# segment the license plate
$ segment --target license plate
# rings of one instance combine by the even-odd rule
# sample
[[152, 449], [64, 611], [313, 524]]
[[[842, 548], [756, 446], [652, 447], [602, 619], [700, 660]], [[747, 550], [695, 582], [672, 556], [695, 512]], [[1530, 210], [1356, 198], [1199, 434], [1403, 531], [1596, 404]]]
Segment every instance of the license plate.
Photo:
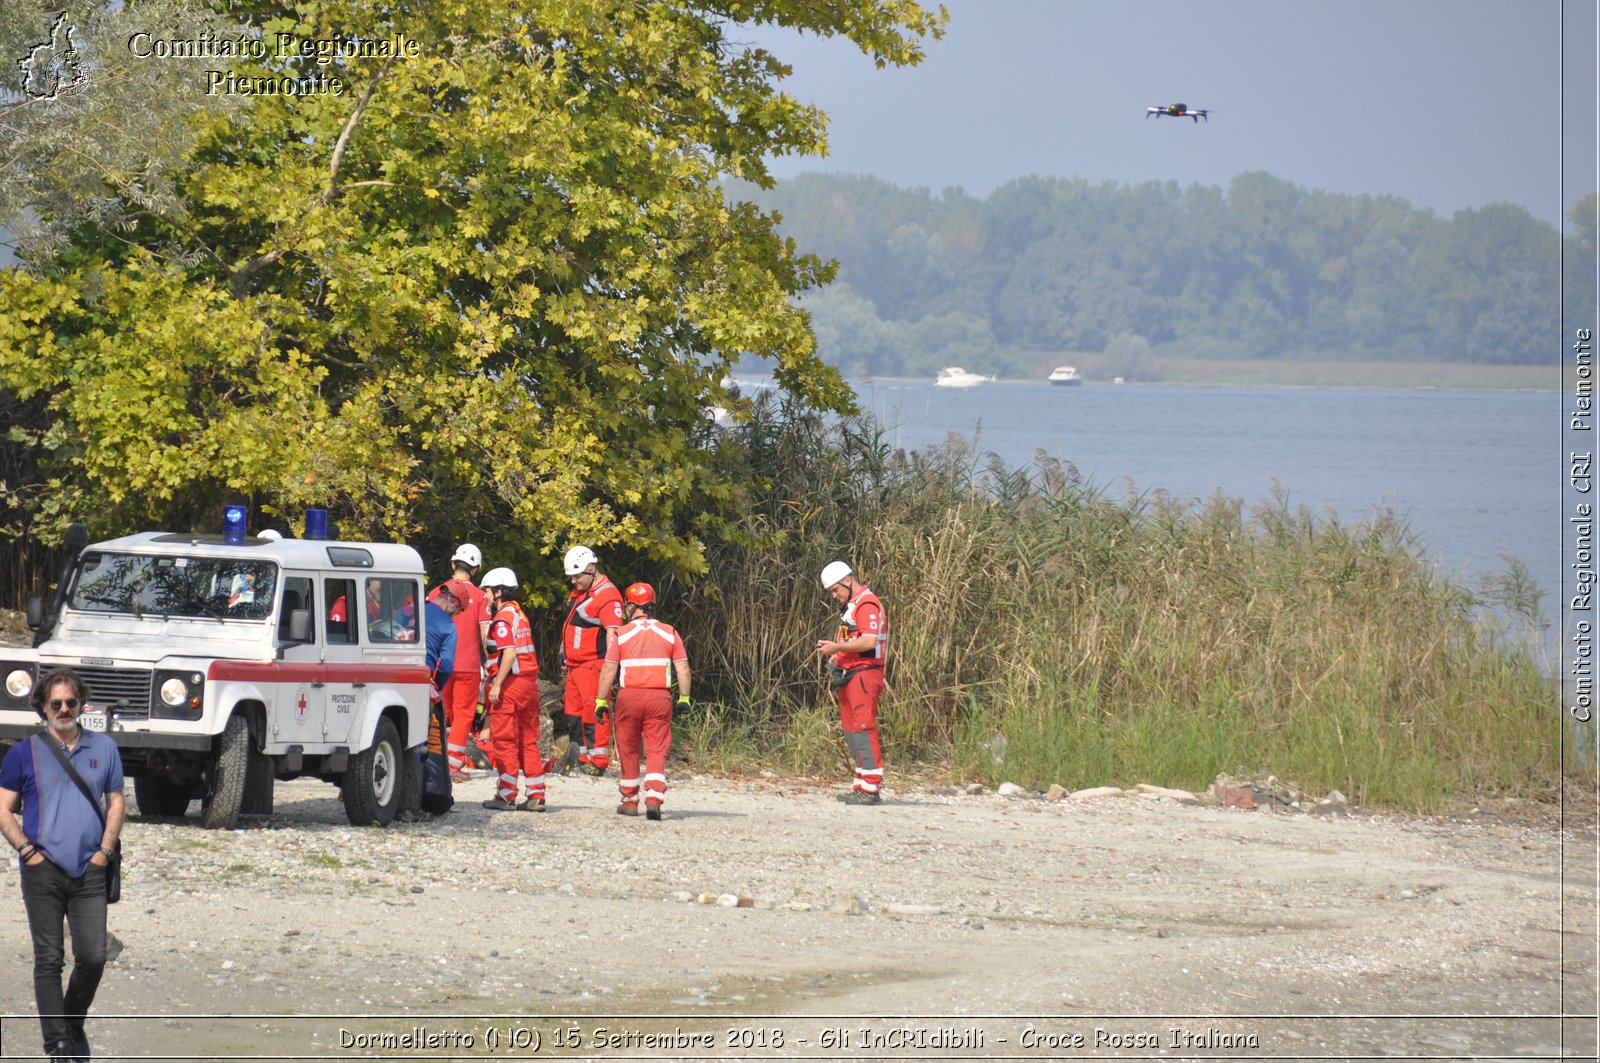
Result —
[[99, 713], [87, 713], [79, 716], [79, 722], [85, 730], [104, 733], [107, 729], [107, 716]]

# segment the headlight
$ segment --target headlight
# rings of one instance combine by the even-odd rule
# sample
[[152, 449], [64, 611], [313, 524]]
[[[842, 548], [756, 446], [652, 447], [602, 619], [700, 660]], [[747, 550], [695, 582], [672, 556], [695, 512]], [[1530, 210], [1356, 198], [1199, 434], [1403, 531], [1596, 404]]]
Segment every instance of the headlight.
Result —
[[192, 720], [199, 719], [203, 709], [205, 678], [204, 673], [188, 671], [157, 670], [153, 678], [156, 697], [151, 707], [153, 716], [165, 719]]
[[34, 680], [32, 674], [27, 670], [18, 668], [13, 670], [6, 675], [5, 686], [8, 695], [19, 700], [28, 698], [32, 692]]

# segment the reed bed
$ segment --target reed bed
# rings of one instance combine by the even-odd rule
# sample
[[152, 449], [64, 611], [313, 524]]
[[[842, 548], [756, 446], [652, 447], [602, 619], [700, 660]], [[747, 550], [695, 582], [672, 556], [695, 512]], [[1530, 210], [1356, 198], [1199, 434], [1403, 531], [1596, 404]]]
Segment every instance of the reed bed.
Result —
[[724, 441], [725, 453], [757, 482], [735, 535], [711, 549], [709, 575], [675, 592], [669, 609], [693, 647], [698, 700], [713, 707], [684, 737], [698, 761], [725, 767], [762, 758], [799, 772], [840, 770], [835, 710], [812, 646], [834, 624], [834, 611], [816, 575], [832, 557], [849, 559], [889, 606], [891, 659], [881, 719], [889, 764], [945, 764], [955, 778], [1069, 787], [1144, 782], [1201, 790], [1219, 772], [1274, 775], [1312, 793], [1337, 788], [1357, 802], [1426, 811], [1488, 793], [1541, 797], [1557, 794], [1563, 770], [1559, 697], [1554, 684], [1497, 610], [1434, 570], [1406, 527], [1387, 513], [1356, 525], [1288, 505], [1283, 491], [1252, 506], [1224, 496], [1190, 502], [1156, 492], [1112, 494], [1042, 454], [1027, 469], [1009, 469], [958, 437], [923, 452], [894, 451], [870, 417], [828, 420], [770, 399]]

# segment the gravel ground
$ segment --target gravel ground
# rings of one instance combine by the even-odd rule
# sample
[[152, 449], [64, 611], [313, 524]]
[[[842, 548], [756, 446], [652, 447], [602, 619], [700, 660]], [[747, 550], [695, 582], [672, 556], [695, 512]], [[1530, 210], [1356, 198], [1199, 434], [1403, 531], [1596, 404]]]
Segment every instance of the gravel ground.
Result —
[[[124, 901], [112, 909], [111, 927], [126, 947], [108, 968], [90, 1027], [98, 1058], [379, 1058], [814, 1059], [1447, 1057], [1595, 1058], [1597, 844], [1591, 822], [1563, 831], [1550, 817], [1485, 814], [1440, 820], [1362, 814], [1327, 816], [1205, 807], [1136, 794], [1056, 800], [905, 785], [874, 809], [839, 805], [833, 786], [806, 780], [675, 777], [662, 823], [617, 817], [614, 777], [556, 779], [548, 814], [486, 812], [487, 776], [457, 788], [458, 809], [440, 819], [381, 830], [348, 827], [334, 787], [308, 780], [278, 784], [276, 813], [218, 833], [187, 820], [129, 819]], [[27, 932], [12, 861], [0, 873], [2, 1059], [37, 1051]]]

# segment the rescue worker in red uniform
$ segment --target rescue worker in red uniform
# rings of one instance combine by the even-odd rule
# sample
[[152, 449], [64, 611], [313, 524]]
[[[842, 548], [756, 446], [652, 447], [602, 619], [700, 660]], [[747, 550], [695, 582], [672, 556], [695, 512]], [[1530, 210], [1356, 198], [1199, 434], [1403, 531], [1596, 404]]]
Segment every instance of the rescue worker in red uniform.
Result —
[[[495, 568], [484, 577], [481, 588], [491, 596], [496, 610], [489, 634], [491, 646], [490, 679], [486, 700], [490, 724], [493, 763], [499, 774], [496, 796], [482, 802], [485, 808], [496, 811], [545, 811], [545, 774], [548, 766], [539, 754], [539, 697], [537, 685], [538, 670], [530, 624], [516, 597], [518, 583], [515, 574], [508, 568]], [[526, 794], [521, 803], [517, 799], [519, 774]]]
[[832, 681], [839, 703], [845, 742], [855, 767], [853, 789], [838, 798], [848, 804], [871, 805], [880, 803], [884, 775], [878, 724], [878, 705], [884, 683], [884, 665], [886, 658], [887, 622], [883, 604], [866, 585], [856, 580], [849, 564], [835, 560], [824, 567], [820, 577], [822, 585], [843, 610], [836, 638], [818, 640], [815, 651], [829, 662]]
[[432, 593], [436, 601], [445, 590], [464, 603], [453, 619], [457, 634], [454, 668], [442, 692], [445, 720], [448, 737], [448, 763], [452, 782], [464, 782], [471, 778], [468, 744], [482, 689], [484, 635], [490, 618], [486, 616], [487, 594], [472, 582], [482, 562], [481, 551], [472, 543], [464, 543], [457, 548], [451, 559], [453, 575]]
[[[655, 594], [649, 583], [635, 583], [626, 588], [625, 624], [608, 644], [594, 707], [597, 718], [606, 719], [612, 713], [609, 697], [614, 680], [617, 685], [614, 732], [619, 761], [619, 815], [638, 816], [641, 791], [640, 765], [641, 745], [645, 763], [641, 790], [648, 820], [660, 820], [667, 787], [665, 768], [671, 741], [671, 721], [690, 709], [690, 670], [683, 639], [673, 627], [654, 619]], [[675, 673], [678, 693], [675, 705], [668, 688]]]
[[622, 596], [615, 584], [597, 570], [597, 557], [586, 546], [574, 546], [564, 556], [564, 569], [572, 588], [562, 630], [562, 653], [566, 671], [563, 705], [569, 744], [562, 770], [566, 774], [575, 768], [596, 776], [603, 775], [610, 763], [610, 723], [597, 719], [594, 711], [600, 673], [609, 645], [624, 620]]

